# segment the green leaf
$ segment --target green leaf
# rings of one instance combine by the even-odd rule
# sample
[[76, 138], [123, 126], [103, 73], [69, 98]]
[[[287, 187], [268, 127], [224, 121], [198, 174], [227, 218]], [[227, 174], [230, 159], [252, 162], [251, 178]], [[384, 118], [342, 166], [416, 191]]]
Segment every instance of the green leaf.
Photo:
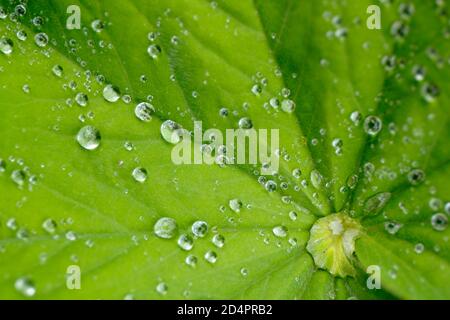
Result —
[[[449, 299], [450, 229], [446, 227], [450, 206], [449, 128], [450, 90], [448, 17], [444, 5], [417, 0], [406, 3], [380, 1], [382, 30], [371, 30], [366, 27], [367, 9], [373, 1], [239, 0], [233, 1], [181, 0], [65, 1], [48, 0], [23, 2], [25, 12], [16, 1], [0, 0], [0, 30], [0, 298], [73, 299], [311, 299]], [[174, 146], [161, 137], [161, 125], [168, 119], [193, 132], [195, 121], [202, 121], [202, 129], [237, 129], [243, 118], [251, 119], [254, 129], [279, 129], [280, 172], [271, 176], [261, 176], [261, 165], [175, 165], [170, 157]], [[94, 126], [101, 136], [99, 147], [85, 150], [76, 139], [84, 126]], [[310, 236], [310, 230], [336, 213], [348, 216], [348, 224], [329, 226], [330, 231]], [[154, 225], [164, 216], [175, 220], [177, 228], [169, 239], [156, 236]], [[80, 6], [81, 29], [67, 29], [68, 5]], [[148, 102], [155, 108], [150, 121], [139, 120], [134, 113], [137, 103]], [[367, 267], [375, 265], [381, 269], [381, 289], [369, 289]], [[315, 241], [334, 244], [322, 257], [327, 262], [316, 265], [318, 252], [306, 248]], [[81, 290], [67, 288], [71, 265], [81, 269]], [[119, 89], [122, 98], [113, 103], [104, 98], [104, 88], [109, 84]], [[194, 222], [205, 221], [209, 227], [205, 237], [191, 235]], [[183, 233], [194, 237], [192, 250], [183, 250], [176, 242]], [[346, 225], [358, 226], [358, 238], [346, 239]], [[294, 105], [293, 114], [269, 101]], [[272, 179], [278, 187], [270, 193], [263, 183]], [[381, 131], [368, 135], [368, 121], [373, 126], [381, 125]], [[140, 168], [146, 179], [133, 177], [133, 171]], [[345, 266], [346, 272], [331, 270], [331, 264]], [[55, 75], [55, 66], [62, 66], [62, 76]], [[422, 80], [418, 67], [426, 71]]]

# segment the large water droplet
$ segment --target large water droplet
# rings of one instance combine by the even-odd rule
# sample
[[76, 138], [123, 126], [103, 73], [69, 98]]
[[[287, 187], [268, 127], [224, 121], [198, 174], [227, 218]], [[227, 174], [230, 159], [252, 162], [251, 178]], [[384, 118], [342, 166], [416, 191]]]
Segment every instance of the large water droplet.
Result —
[[154, 107], [149, 103], [145, 102], [142, 102], [138, 104], [135, 109], [135, 114], [137, 118], [145, 122], [149, 122], [152, 118], [152, 116], [155, 111]]
[[32, 297], [36, 294], [36, 289], [34, 283], [30, 278], [26, 277], [22, 277], [18, 279], [17, 279], [14, 286], [16, 290], [24, 296], [27, 297]]
[[149, 55], [152, 59], [157, 59], [160, 54], [161, 54], [161, 50], [160, 46], [153, 44], [149, 46], [148, 45], [147, 51]]
[[76, 137], [77, 140], [81, 147], [82, 147], [87, 150], [95, 150], [100, 145], [101, 137], [99, 130], [94, 127], [89, 125], [84, 127], [80, 129]]
[[192, 231], [195, 236], [198, 237], [202, 238], [207, 234], [208, 230], [208, 224], [204, 221], [197, 221], [195, 222], [194, 222], [191, 228]]
[[105, 86], [103, 90], [103, 98], [109, 102], [115, 102], [119, 100], [120, 96], [120, 92], [119, 88], [113, 85], [109, 84]]
[[161, 238], [166, 239], [170, 239], [174, 237], [177, 229], [177, 224], [175, 220], [171, 218], [166, 217], [162, 217], [164, 218], [160, 218], [155, 224], [154, 227], [154, 231], [155, 235]]
[[182, 140], [182, 138], [187, 136], [188, 134], [186, 130], [182, 128], [179, 124], [171, 120], [165, 120], [161, 125], [160, 131], [162, 136], [164, 140], [172, 144], [176, 144]]
[[8, 38], [1, 38], [0, 41], [0, 51], [4, 54], [8, 55], [12, 53], [13, 51], [13, 47], [14, 45], [12, 40]]

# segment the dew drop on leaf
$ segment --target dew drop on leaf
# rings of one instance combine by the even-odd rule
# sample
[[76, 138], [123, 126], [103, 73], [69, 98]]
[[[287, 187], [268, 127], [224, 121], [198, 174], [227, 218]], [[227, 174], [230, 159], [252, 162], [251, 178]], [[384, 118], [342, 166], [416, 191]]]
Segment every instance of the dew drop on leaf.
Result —
[[231, 199], [229, 202], [229, 206], [231, 210], [237, 213], [239, 212], [243, 205], [242, 201], [238, 199]]
[[36, 288], [33, 281], [30, 278], [26, 277], [21, 277], [15, 281], [14, 287], [19, 293], [26, 297], [33, 297], [36, 293]]
[[155, 111], [154, 107], [150, 103], [144, 102], [140, 102], [135, 108], [135, 114], [138, 119], [145, 122], [149, 122], [152, 118], [152, 116]]
[[168, 291], [168, 287], [166, 283], [162, 282], [161, 282], [156, 286], [156, 290], [159, 294], [164, 295], [166, 295]]
[[196, 237], [203, 238], [207, 234], [208, 230], [208, 224], [204, 221], [197, 221], [193, 223], [191, 227], [192, 232]]
[[80, 129], [76, 137], [77, 140], [81, 147], [87, 150], [93, 150], [97, 149], [100, 144], [101, 139], [101, 135], [99, 131], [99, 130], [94, 127], [89, 125], [84, 127]]
[[165, 141], [166, 141], [172, 144], [176, 144], [181, 141], [183, 137], [187, 136], [187, 131], [182, 128], [179, 124], [171, 120], [165, 120], [161, 125], [160, 130], [161, 134]]
[[60, 77], [62, 77], [63, 72], [63, 68], [59, 65], [54, 65], [52, 68], [52, 72], [55, 76]]
[[147, 179], [148, 174], [146, 169], [141, 167], [136, 167], [138, 168], [133, 169], [132, 174], [132, 178], [133, 176], [134, 180], [140, 183], [144, 183]]
[[12, 40], [8, 38], [0, 38], [0, 52], [7, 55], [11, 54], [13, 51], [13, 47], [14, 45]]
[[166, 217], [162, 217], [164, 218], [160, 218], [155, 224], [154, 227], [154, 231], [155, 235], [161, 238], [166, 239], [170, 239], [174, 237], [177, 230], [177, 224], [175, 220], [171, 218]]
[[52, 234], [53, 233], [56, 231], [57, 225], [55, 221], [53, 219], [49, 218], [42, 223], [42, 228], [47, 232]]
[[185, 260], [185, 262], [188, 266], [193, 267], [195, 267], [197, 265], [197, 261], [198, 261], [197, 257], [193, 255], [188, 255]]
[[253, 124], [251, 119], [247, 117], [244, 117], [239, 120], [238, 125], [240, 129], [251, 129], [253, 126]]
[[281, 104], [281, 108], [284, 112], [289, 113], [293, 113], [295, 111], [296, 105], [294, 101], [290, 99], [284, 99]]
[[287, 231], [288, 231], [286, 227], [284, 226], [277, 226], [272, 229], [273, 234], [277, 237], [282, 238], [283, 238], [287, 236]]
[[438, 231], [444, 231], [447, 227], [448, 223], [448, 219], [446, 215], [442, 213], [435, 213], [431, 218], [431, 224], [434, 229]]
[[178, 239], [177, 243], [180, 248], [186, 251], [190, 251], [193, 248], [194, 242], [193, 238], [190, 235], [186, 234], [182, 234]]
[[109, 84], [105, 86], [103, 90], [103, 96], [106, 101], [111, 102], [116, 102], [119, 100], [120, 96], [120, 92], [119, 88], [113, 85]]
[[148, 46], [147, 51], [147, 52], [152, 59], [157, 59], [158, 57], [161, 53], [161, 47], [157, 45], [153, 44], [152, 44]]
[[221, 248], [223, 247], [225, 243], [225, 239], [224, 236], [220, 235], [221, 234], [217, 234], [213, 236], [212, 241], [212, 242], [216, 247]]
[[75, 100], [79, 106], [84, 107], [86, 107], [88, 103], [88, 99], [89, 100], [87, 95], [83, 93], [78, 93], [75, 98]]
[[372, 115], [365, 118], [364, 125], [364, 130], [368, 135], [373, 136], [377, 135], [381, 130], [382, 128], [382, 123], [381, 119], [377, 117]]
[[11, 174], [11, 178], [13, 182], [17, 184], [19, 186], [23, 186], [25, 183], [26, 179], [26, 175], [24, 171], [22, 170], [14, 170]]
[[40, 47], [46, 47], [49, 41], [48, 35], [45, 33], [37, 33], [35, 36], [35, 41], [36, 45]]
[[217, 255], [215, 251], [210, 250], [205, 253], [204, 257], [206, 261], [212, 264], [216, 263], [217, 259]]

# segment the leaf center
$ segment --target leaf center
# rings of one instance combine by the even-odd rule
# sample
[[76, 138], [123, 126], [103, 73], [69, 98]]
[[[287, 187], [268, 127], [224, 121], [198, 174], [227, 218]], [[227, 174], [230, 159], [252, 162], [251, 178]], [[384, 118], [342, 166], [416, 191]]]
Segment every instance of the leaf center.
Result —
[[336, 213], [317, 220], [312, 227], [310, 233], [310, 237], [307, 246], [307, 250], [312, 256], [317, 267], [327, 270], [334, 275], [343, 277], [348, 276], [354, 276], [356, 272], [353, 262], [353, 256], [355, 249], [355, 241], [360, 235], [362, 227], [358, 222], [343, 213]]

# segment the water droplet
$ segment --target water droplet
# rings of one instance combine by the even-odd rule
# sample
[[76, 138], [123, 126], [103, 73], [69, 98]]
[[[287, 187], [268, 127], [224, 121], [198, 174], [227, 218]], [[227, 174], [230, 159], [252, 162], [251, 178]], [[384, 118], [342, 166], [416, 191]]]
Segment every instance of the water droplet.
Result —
[[19, 40], [21, 41], [25, 41], [27, 38], [27, 34], [24, 30], [20, 30], [18, 31], [17, 31], [16, 35]]
[[149, 55], [152, 59], [157, 59], [160, 54], [161, 54], [161, 50], [160, 46], [153, 44], [148, 46], [147, 51]]
[[438, 231], [444, 231], [447, 227], [448, 223], [448, 219], [446, 215], [442, 213], [435, 213], [431, 218], [431, 224], [434, 229]]
[[421, 183], [425, 180], [425, 174], [423, 170], [419, 169], [414, 169], [409, 172], [407, 177], [409, 182], [413, 185], [417, 185]]
[[434, 102], [439, 95], [440, 93], [439, 87], [437, 85], [429, 83], [426, 83], [422, 86], [421, 91], [422, 95], [425, 100], [430, 103]]
[[2, 159], [0, 159], [0, 173], [5, 172], [6, 170], [6, 162]]
[[0, 51], [4, 54], [8, 55], [12, 53], [13, 51], [13, 47], [14, 45], [12, 40], [8, 38], [1, 38], [0, 41]]
[[259, 84], [255, 84], [252, 88], [251, 90], [254, 95], [260, 95], [262, 92], [262, 88]]
[[159, 294], [164, 295], [166, 295], [168, 290], [168, 287], [166, 283], [162, 282], [161, 282], [156, 286], [156, 290]]
[[317, 189], [319, 189], [321, 186], [323, 181], [323, 177], [319, 171], [315, 169], [311, 171], [310, 176], [310, 180], [313, 186]]
[[101, 138], [101, 136], [99, 130], [92, 126], [86, 126], [82, 128], [81, 128], [78, 133], [76, 137], [77, 140], [81, 147], [87, 150], [93, 150], [97, 149], [100, 144]]
[[177, 230], [177, 224], [175, 220], [171, 218], [166, 217], [162, 217], [164, 218], [160, 218], [155, 224], [154, 227], [154, 231], [155, 235], [161, 238], [166, 239], [170, 239], [174, 237]]
[[282, 110], [287, 113], [291, 113], [295, 111], [296, 105], [294, 101], [289, 99], [286, 99], [282, 101], [281, 106]]
[[87, 106], [89, 100], [87, 95], [83, 93], [78, 93], [75, 98], [75, 100], [79, 106], [83, 107]]
[[366, 117], [364, 123], [364, 130], [368, 135], [373, 136], [377, 135], [381, 130], [382, 128], [382, 123], [381, 119], [375, 116], [371, 115], [371, 116]]
[[63, 68], [59, 65], [54, 65], [52, 68], [52, 72], [55, 76], [60, 77], [62, 77], [63, 72]]
[[194, 240], [193, 239], [190, 235], [186, 234], [182, 234], [178, 239], [177, 243], [180, 248], [186, 251], [188, 251], [192, 249], [194, 244]]
[[193, 255], [188, 255], [185, 260], [185, 262], [188, 266], [193, 267], [195, 267], [197, 265], [197, 261], [198, 261], [197, 257]]
[[212, 264], [216, 263], [217, 259], [217, 255], [214, 251], [210, 250], [205, 253], [204, 257], [206, 261]]
[[56, 231], [57, 225], [55, 221], [53, 219], [49, 218], [42, 223], [42, 227], [46, 232], [50, 233], [54, 233]]
[[423, 244], [421, 243], [419, 243], [415, 245], [414, 250], [417, 254], [420, 254], [424, 252], [425, 248]]
[[19, 186], [23, 186], [25, 183], [26, 179], [26, 175], [24, 171], [22, 170], [14, 170], [11, 174], [11, 178], [13, 182], [17, 184]]
[[27, 10], [25, 6], [26, 5], [20, 4], [16, 6], [14, 12], [19, 16], [24, 16], [26, 14]]
[[377, 214], [379, 210], [381, 210], [387, 203], [391, 197], [391, 193], [387, 192], [381, 192], [367, 199], [364, 205], [364, 211], [368, 214]]
[[48, 44], [49, 40], [48, 35], [45, 33], [39, 33], [34, 36], [35, 41], [36, 45], [38, 45], [40, 47], [44, 47]]
[[219, 115], [222, 117], [227, 117], [229, 114], [229, 112], [227, 108], [221, 108], [219, 111]]
[[212, 242], [216, 247], [221, 248], [223, 247], [225, 243], [225, 239], [224, 236], [220, 235], [221, 234], [217, 234], [213, 236], [212, 241]]
[[147, 179], [148, 174], [146, 169], [141, 167], [136, 167], [132, 172], [132, 176], [134, 179], [136, 181], [140, 183], [144, 183]]
[[103, 98], [109, 102], [115, 102], [119, 100], [120, 96], [120, 92], [119, 88], [113, 85], [109, 84], [105, 86], [103, 90]]
[[282, 238], [283, 238], [287, 236], [287, 231], [288, 231], [286, 227], [284, 226], [277, 226], [272, 229], [273, 234], [277, 237]]
[[208, 230], [208, 224], [204, 221], [197, 221], [195, 222], [194, 222], [191, 228], [192, 231], [195, 236], [198, 237], [202, 238], [207, 234]]
[[93, 21], [92, 20], [91, 27], [94, 31], [98, 33], [101, 32], [104, 28], [104, 24], [101, 20], [97, 19]]
[[74, 241], [77, 240], [77, 234], [73, 231], [67, 231], [65, 235], [65, 238], [70, 241]]
[[241, 268], [240, 271], [241, 275], [245, 277], [248, 275], [248, 269], [244, 268]]
[[147, 122], [149, 122], [152, 118], [152, 116], [155, 111], [154, 107], [150, 103], [144, 102], [142, 102], [138, 104], [135, 109], [135, 113], [136, 117], [142, 121]]
[[244, 117], [239, 120], [238, 125], [240, 129], [251, 129], [253, 126], [253, 124], [251, 119], [247, 117]]
[[394, 222], [385, 222], [384, 226], [386, 231], [390, 234], [394, 235], [395, 234], [398, 232], [402, 225], [398, 223]]
[[188, 135], [188, 132], [184, 129], [177, 123], [171, 120], [165, 120], [161, 125], [160, 130], [161, 134], [165, 141], [166, 141], [172, 144], [176, 144], [182, 140], [182, 139]]
[[268, 180], [265, 184], [265, 188], [268, 192], [272, 192], [276, 191], [277, 187], [277, 183], [276, 182], [272, 180]]
[[290, 211], [289, 214], [289, 218], [293, 221], [297, 220], [298, 215], [297, 214], [295, 211]]
[[26, 277], [22, 277], [16, 280], [14, 285], [16, 290], [24, 296], [27, 297], [33, 297], [36, 293], [36, 289], [34, 283], [30, 278]]
[[239, 213], [242, 206], [243, 205], [241, 200], [237, 199], [231, 199], [229, 202], [229, 206], [231, 210], [237, 213]]
[[416, 65], [416, 66], [413, 67], [412, 72], [413, 75], [415, 80], [419, 82], [424, 80], [426, 73], [424, 67]]

